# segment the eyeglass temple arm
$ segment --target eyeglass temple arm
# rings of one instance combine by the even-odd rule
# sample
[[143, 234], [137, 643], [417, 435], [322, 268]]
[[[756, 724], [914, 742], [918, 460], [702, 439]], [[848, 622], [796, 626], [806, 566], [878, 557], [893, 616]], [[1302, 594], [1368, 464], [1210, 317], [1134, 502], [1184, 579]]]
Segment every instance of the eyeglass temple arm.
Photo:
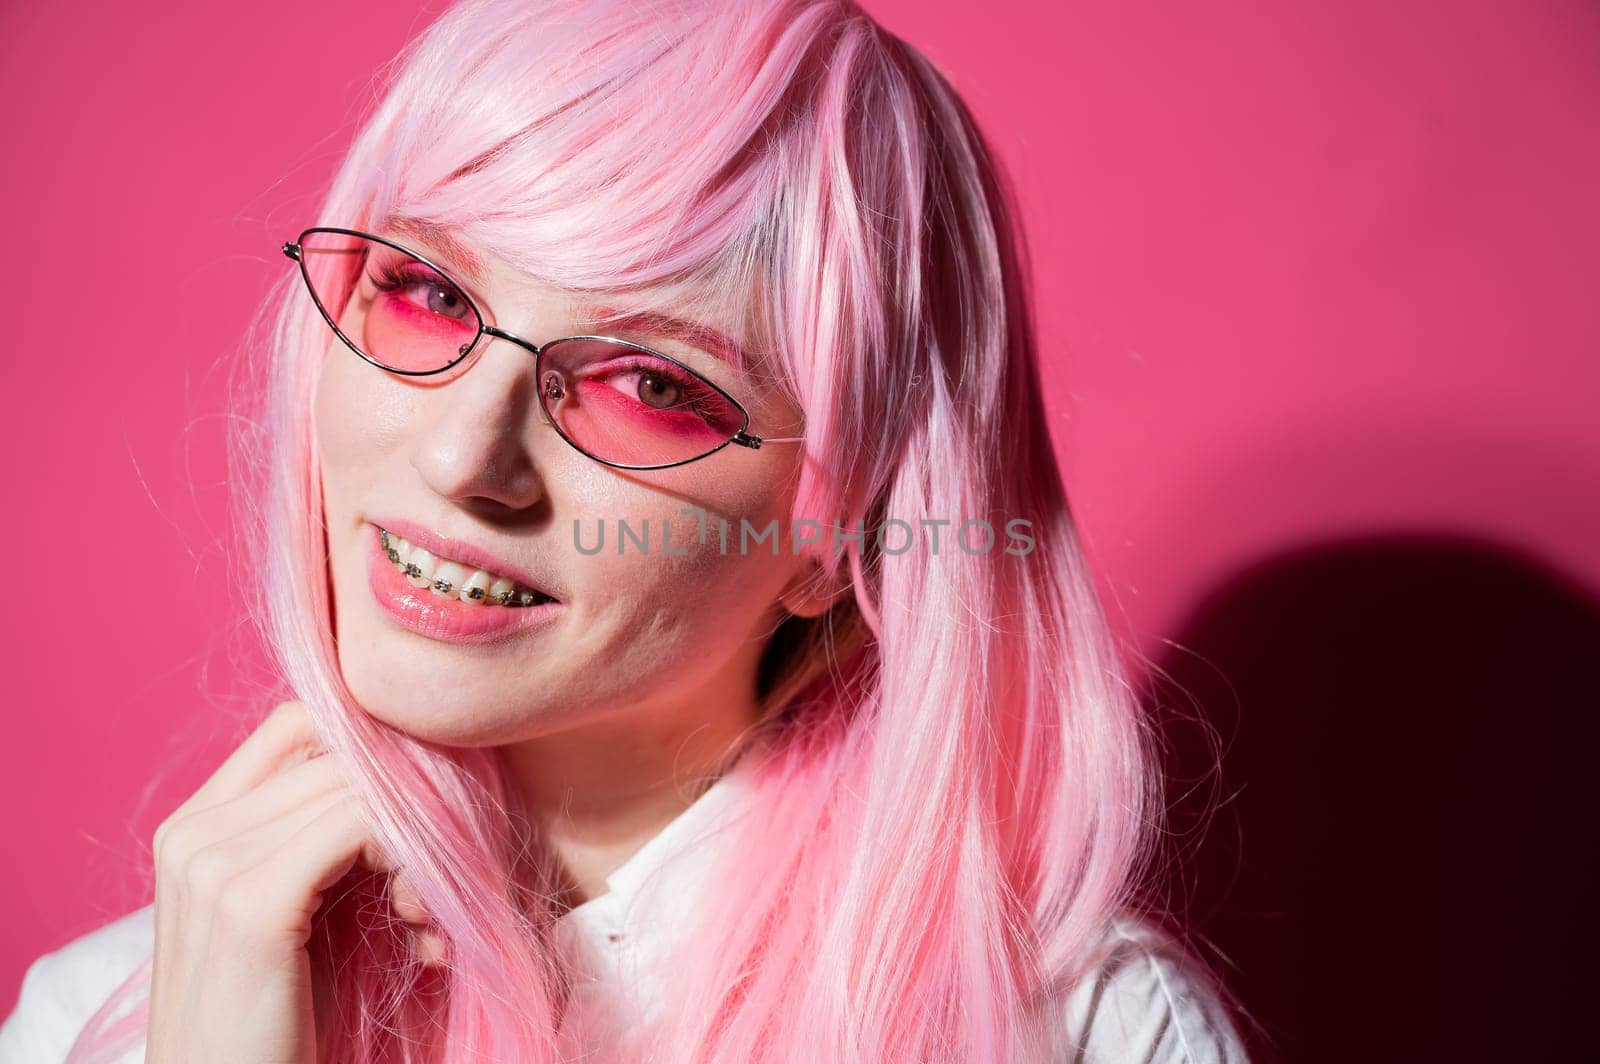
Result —
[[741, 430], [733, 436], [731, 442], [753, 449], [758, 449], [764, 444], [804, 442], [804, 436], [780, 437], [758, 437]]

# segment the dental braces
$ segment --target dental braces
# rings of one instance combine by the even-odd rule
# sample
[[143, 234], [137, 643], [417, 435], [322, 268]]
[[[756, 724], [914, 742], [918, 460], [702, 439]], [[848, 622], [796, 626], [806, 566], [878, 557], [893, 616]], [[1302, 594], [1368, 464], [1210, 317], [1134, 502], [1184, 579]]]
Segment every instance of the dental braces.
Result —
[[[466, 588], [466, 596], [476, 601], [485, 599], [498, 605], [510, 607], [528, 607], [536, 604], [537, 593], [527, 590], [519, 591], [512, 589], [490, 597], [485, 589], [477, 585]], [[392, 563], [403, 566], [403, 574], [412, 578], [422, 577], [420, 567], [408, 562], [402, 563], [397, 549], [391, 541], [390, 534], [385, 530], [380, 530], [380, 539], [385, 554]], [[448, 580], [437, 578], [430, 583], [433, 589], [448, 595], [454, 585]]]

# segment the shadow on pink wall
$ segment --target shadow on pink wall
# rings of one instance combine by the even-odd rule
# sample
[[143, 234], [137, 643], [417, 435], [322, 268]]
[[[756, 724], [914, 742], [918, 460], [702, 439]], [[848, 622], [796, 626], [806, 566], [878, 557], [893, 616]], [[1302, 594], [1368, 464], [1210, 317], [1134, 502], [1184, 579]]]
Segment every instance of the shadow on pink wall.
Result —
[[[1167, 720], [1182, 859], [1172, 888], [1189, 897], [1229, 984], [1271, 1038], [1257, 1040], [1261, 1061], [1571, 1061], [1590, 1057], [1600, 926], [1600, 853], [1595, 826], [1595, 762], [1600, 743], [1600, 604], [1557, 573], [1503, 546], [1458, 538], [1419, 536], [1332, 542], [1261, 561], [1221, 584], [1180, 628], [1145, 692]], [[1199, 712], [1216, 727], [1227, 753], [1221, 777], [1205, 777], [1207, 748], [1189, 715]], [[1196, 813], [1216, 791], [1234, 797], [1207, 826]]]

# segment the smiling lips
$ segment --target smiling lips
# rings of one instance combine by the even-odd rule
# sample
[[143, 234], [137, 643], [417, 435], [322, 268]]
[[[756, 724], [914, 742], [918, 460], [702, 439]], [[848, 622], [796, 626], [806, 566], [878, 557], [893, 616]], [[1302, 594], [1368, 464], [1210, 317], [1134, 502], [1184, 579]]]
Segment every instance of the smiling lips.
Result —
[[552, 597], [536, 589], [521, 586], [510, 578], [478, 568], [472, 568], [450, 559], [438, 558], [425, 549], [379, 527], [380, 541], [388, 559], [403, 572], [411, 586], [419, 588], [427, 587], [444, 597], [453, 597], [465, 603], [521, 608], [555, 601]]
[[441, 535], [424, 525], [398, 517], [371, 517], [370, 522], [379, 533], [387, 532], [391, 539], [400, 538], [414, 552], [419, 549], [426, 552], [436, 568], [442, 563], [450, 562], [466, 570], [450, 582], [457, 586], [465, 582], [474, 570], [481, 570], [493, 581], [500, 577], [514, 584], [517, 590], [532, 590], [551, 599], [559, 599], [552, 581], [546, 573], [536, 573], [473, 543]]
[[550, 625], [565, 612], [565, 604], [532, 587], [486, 569], [471, 568], [452, 560], [442, 560], [386, 528], [375, 526], [371, 529], [368, 582], [371, 594], [388, 617], [400, 627], [435, 640], [460, 644], [500, 643], [532, 628]]

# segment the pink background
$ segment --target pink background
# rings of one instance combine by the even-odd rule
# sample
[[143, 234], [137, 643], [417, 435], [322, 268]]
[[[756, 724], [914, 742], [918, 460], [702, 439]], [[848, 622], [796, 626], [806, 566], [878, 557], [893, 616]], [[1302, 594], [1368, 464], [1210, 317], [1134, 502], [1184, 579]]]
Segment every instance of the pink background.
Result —
[[[1077, 514], [1114, 609], [1137, 648], [1156, 656], [1215, 590], [1268, 557], [1354, 537], [1455, 537], [1533, 566], [1587, 601], [1600, 592], [1600, 370], [1596, 248], [1600, 246], [1600, 10], [1582, 0], [1525, 2], [989, 3], [881, 2], [868, 8], [939, 62], [971, 102], [1019, 184], [1037, 267], [1055, 427]], [[4, 809], [0, 1015], [7, 1011], [28, 960], [147, 900], [139, 866], [153, 826], [206, 776], [235, 739], [259, 670], [224, 586], [223, 380], [265, 285], [292, 267], [277, 249], [303, 226], [368, 100], [371, 73], [441, 8], [286, 0], [268, 5], [27, 3], [0, 7], [0, 97], [8, 101], [6, 293], [14, 396], [0, 430], [15, 505], [4, 529], [6, 556], [26, 562], [3, 632], [12, 687], [0, 771]]]

